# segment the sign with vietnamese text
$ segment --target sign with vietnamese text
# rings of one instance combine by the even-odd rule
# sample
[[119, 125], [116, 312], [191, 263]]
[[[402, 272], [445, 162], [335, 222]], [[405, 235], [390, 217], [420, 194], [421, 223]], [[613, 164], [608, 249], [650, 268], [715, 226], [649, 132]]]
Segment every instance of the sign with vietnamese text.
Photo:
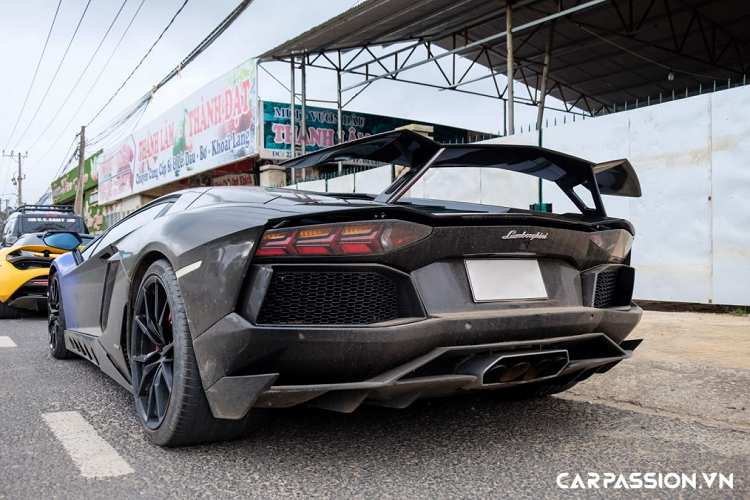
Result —
[[99, 187], [98, 194], [100, 204], [104, 204], [203, 172], [256, 154], [257, 148], [255, 132], [256, 128], [257, 97], [256, 60], [246, 62], [204, 87], [154, 121], [129, 136], [114, 147], [106, 148], [96, 161]]
[[[410, 124], [431, 125], [433, 129], [432, 137], [439, 142], [466, 142], [477, 139], [478, 134], [463, 129], [399, 118], [344, 111], [342, 111], [342, 131], [345, 142], [392, 130]], [[262, 159], [286, 159], [291, 157], [291, 125], [289, 104], [267, 101], [261, 101], [259, 105], [262, 121], [260, 127], [261, 132], [259, 154]], [[337, 110], [307, 106], [306, 113], [307, 140], [305, 150], [309, 152], [338, 144], [338, 117]], [[300, 131], [302, 114], [299, 104], [294, 111], [297, 131], [296, 140], [298, 151], [302, 140]]]

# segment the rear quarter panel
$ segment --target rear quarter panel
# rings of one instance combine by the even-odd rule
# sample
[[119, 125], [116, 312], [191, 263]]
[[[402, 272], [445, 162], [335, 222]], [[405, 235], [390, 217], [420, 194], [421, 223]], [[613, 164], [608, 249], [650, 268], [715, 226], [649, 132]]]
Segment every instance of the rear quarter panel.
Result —
[[[211, 206], [192, 209], [161, 217], [129, 235], [118, 243], [120, 264], [134, 295], [145, 267], [160, 254], [167, 258], [177, 274], [192, 336], [197, 337], [209, 327], [234, 310], [248, 267], [253, 248], [264, 229], [270, 214], [279, 215], [278, 211], [234, 204]], [[110, 322], [117, 325], [116, 304], [110, 307]], [[180, 272], [188, 266], [191, 272]], [[123, 296], [115, 291], [112, 296]]]

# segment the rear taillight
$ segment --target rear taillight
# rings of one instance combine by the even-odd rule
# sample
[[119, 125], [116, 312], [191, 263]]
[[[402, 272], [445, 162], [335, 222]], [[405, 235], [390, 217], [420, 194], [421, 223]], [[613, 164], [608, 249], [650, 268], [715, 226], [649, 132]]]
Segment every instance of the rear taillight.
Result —
[[430, 235], [432, 228], [423, 225], [402, 221], [379, 221], [375, 222], [359, 222], [299, 227], [295, 228], [270, 230], [265, 232], [255, 255], [260, 257], [279, 256], [307, 256], [383, 254], [410, 245]]
[[609, 254], [614, 262], [622, 262], [630, 252], [633, 242], [633, 235], [627, 231], [620, 229], [615, 229], [596, 232], [590, 235], [590, 240], [597, 246]]

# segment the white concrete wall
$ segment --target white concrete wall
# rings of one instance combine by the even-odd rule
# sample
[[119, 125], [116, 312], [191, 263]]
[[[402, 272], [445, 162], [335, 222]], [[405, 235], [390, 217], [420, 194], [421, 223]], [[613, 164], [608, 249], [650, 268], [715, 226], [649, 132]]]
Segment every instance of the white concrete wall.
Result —
[[750, 116], [750, 87], [745, 87], [740, 91], [731, 90], [714, 94], [711, 101], [711, 200], [712, 262], [712, 290], [715, 303], [750, 304]]
[[306, 191], [325, 192], [326, 190], [326, 180], [315, 180], [314, 181], [298, 182], [293, 188]]
[[391, 166], [384, 166], [352, 174], [355, 185], [355, 192], [362, 193], [371, 193], [376, 194], [380, 193], [391, 184], [392, 169]]
[[357, 192], [372, 193], [377, 194], [383, 191], [391, 182], [391, 166], [384, 166], [325, 180], [317, 180], [298, 183], [287, 187], [301, 190], [321, 192], [350, 193]]
[[[632, 262], [637, 267], [635, 296], [640, 299], [687, 302], [750, 305], [750, 114], [750, 85], [586, 120], [582, 120], [544, 129], [542, 142], [545, 147], [599, 162], [627, 157], [638, 173], [644, 196], [637, 199], [605, 196], [604, 201], [609, 215], [628, 219], [634, 223], [636, 231]], [[509, 172], [472, 168], [429, 171], [411, 190], [410, 196], [484, 203], [525, 208], [538, 200], [538, 179]], [[356, 184], [356, 192], [380, 192], [390, 181], [389, 166], [367, 172], [328, 180], [328, 191], [351, 192]], [[544, 181], [544, 202], [552, 202], [556, 213], [579, 211], [554, 184]], [[534, 132], [486, 141], [494, 143], [537, 145], [539, 136]]]

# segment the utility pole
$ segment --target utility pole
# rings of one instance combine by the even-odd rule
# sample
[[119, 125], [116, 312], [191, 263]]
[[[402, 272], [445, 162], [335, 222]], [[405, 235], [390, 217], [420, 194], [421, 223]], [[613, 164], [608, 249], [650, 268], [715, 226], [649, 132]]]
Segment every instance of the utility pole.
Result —
[[[18, 203], [20, 207], [22, 204], [22, 186], [24, 177], [22, 173], [22, 156], [20, 152], [18, 154]], [[28, 153], [25, 155], [28, 156]]]
[[[290, 99], [290, 108], [291, 116], [290, 114], [291, 132], [291, 146], [290, 150], [292, 159], [296, 157], [296, 123], [295, 104], [296, 94], [295, 71], [295, 63], [296, 57], [292, 56], [290, 60], [290, 66], [291, 70], [290, 81], [291, 94]], [[296, 183], [296, 174], [294, 170], [292, 170], [292, 180]]]
[[550, 23], [548, 29], [548, 36], [544, 59], [544, 64], [542, 73], [542, 77], [540, 89], [540, 97], [538, 105], [538, 110], [536, 126], [537, 131], [541, 130], [542, 127], [548, 81], [549, 70], [551, 62], [551, 57], [556, 19], [553, 19]]
[[[344, 140], [343, 132], [342, 113], [342, 103], [341, 80], [341, 70], [342, 66], [341, 61], [341, 52], [339, 49], [338, 54], [337, 81], [337, 128], [338, 140], [337, 144], [343, 144]], [[342, 175], [342, 162], [338, 161], [338, 174]]]
[[82, 215], [83, 209], [83, 197], [85, 156], [85, 126], [81, 126], [79, 150], [78, 175], [76, 187], [74, 206], [74, 210], [76, 214]]
[[[301, 71], [301, 114], [301, 153], [302, 155], [306, 154], [307, 131], [306, 122], [306, 55], [302, 54]], [[306, 181], [306, 169], [301, 168], [302, 181]]]
[[15, 175], [12, 179], [13, 184], [17, 186], [17, 190], [18, 206], [22, 206], [22, 183], [25, 178], [22, 172], [22, 160], [28, 157], [28, 151], [23, 155], [19, 152], [16, 159], [16, 154], [12, 151], [7, 155], [3, 149], [2, 156], [10, 158], [18, 163], [18, 169], [17, 178]]

